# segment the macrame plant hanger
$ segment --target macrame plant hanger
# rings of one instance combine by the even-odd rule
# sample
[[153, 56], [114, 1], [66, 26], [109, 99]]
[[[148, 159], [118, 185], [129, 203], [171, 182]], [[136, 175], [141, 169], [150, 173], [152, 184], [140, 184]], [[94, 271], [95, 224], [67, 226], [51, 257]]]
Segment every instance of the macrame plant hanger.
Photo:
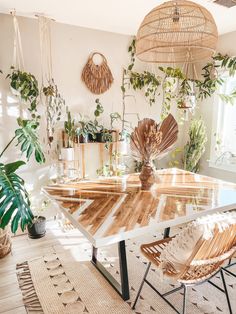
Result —
[[[21, 38], [21, 36], [18, 21], [17, 19], [15, 10], [14, 10], [10, 12], [13, 18], [14, 36], [13, 58], [12, 67], [16, 70], [24, 71], [25, 67], [24, 62], [22, 45]], [[23, 110], [22, 105], [20, 100], [19, 105], [19, 110], [20, 116], [22, 119], [23, 115]]]
[[[40, 49], [41, 63], [42, 86], [49, 86], [53, 84], [52, 71], [52, 65], [51, 42], [51, 19], [47, 18], [44, 16], [38, 16], [39, 26]], [[46, 102], [46, 112], [47, 134], [47, 141], [50, 147], [51, 147], [51, 143], [53, 139], [53, 128], [52, 121], [51, 117], [52, 117], [47, 99], [46, 98], [45, 104]]]
[[41, 63], [41, 64], [42, 83], [44, 87], [44, 83], [48, 84], [52, 83], [52, 64], [51, 43], [51, 19], [47, 18], [43, 16], [38, 16], [39, 26], [40, 47]]
[[182, 71], [186, 78], [192, 85], [192, 91], [190, 96], [189, 94], [189, 97], [188, 102], [191, 103], [186, 105], [188, 106], [184, 107], [179, 107], [179, 109], [183, 110], [184, 113], [183, 118], [184, 121], [188, 121], [189, 117], [189, 111], [192, 115], [194, 112], [196, 104], [196, 100], [195, 81], [198, 77], [196, 67], [192, 57], [191, 52], [190, 50], [187, 50], [186, 57], [186, 63], [184, 63], [182, 70]]

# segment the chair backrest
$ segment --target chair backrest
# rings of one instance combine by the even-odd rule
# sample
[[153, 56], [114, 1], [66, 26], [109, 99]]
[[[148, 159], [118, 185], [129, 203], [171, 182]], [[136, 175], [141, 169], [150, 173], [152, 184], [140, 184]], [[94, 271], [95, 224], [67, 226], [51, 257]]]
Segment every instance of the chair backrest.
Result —
[[193, 253], [193, 258], [190, 265], [199, 265], [208, 264], [216, 262], [224, 261], [232, 256], [236, 250], [236, 223], [226, 226], [224, 230], [220, 230], [218, 226], [215, 227], [211, 238], [207, 239], [202, 238], [197, 245]]
[[[214, 269], [219, 268], [222, 263], [233, 255], [236, 250], [236, 211], [215, 214], [202, 217], [187, 225], [173, 240], [169, 242], [163, 250], [160, 256], [161, 264], [161, 268], [165, 270], [164, 273], [168, 276], [181, 277], [191, 268], [203, 265], [217, 265]], [[168, 267], [170, 270], [169, 275], [168, 272]]]

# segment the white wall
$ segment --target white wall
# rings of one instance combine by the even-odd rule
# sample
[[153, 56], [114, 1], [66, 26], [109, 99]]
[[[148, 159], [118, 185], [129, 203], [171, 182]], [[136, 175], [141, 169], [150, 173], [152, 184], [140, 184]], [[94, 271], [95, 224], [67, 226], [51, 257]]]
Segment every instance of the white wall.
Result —
[[[129, 56], [127, 49], [131, 41], [129, 36], [88, 29], [54, 22], [51, 29], [52, 45], [53, 75], [61, 93], [64, 97], [69, 108], [72, 113], [78, 116], [79, 113], [92, 115], [95, 108], [95, 100], [97, 96], [92, 94], [86, 87], [81, 80], [81, 73], [84, 66], [90, 53], [94, 51], [99, 51], [105, 55], [114, 77], [114, 82], [110, 90], [99, 97], [104, 107], [105, 111], [102, 120], [108, 126], [110, 113], [116, 111], [122, 112], [122, 98], [121, 89], [122, 69], [129, 64]], [[13, 23], [11, 15], [0, 14], [0, 68], [5, 74], [0, 76], [0, 91], [1, 95], [0, 112], [0, 149], [2, 149], [13, 136], [16, 125], [16, 118], [18, 114], [19, 105], [9, 89], [9, 83], [5, 78], [12, 64], [13, 54]], [[19, 17], [18, 19], [22, 40], [25, 65], [25, 70], [33, 73], [40, 83], [41, 79], [39, 34], [38, 29], [38, 20]], [[135, 99], [131, 97], [127, 102], [127, 112], [134, 113], [138, 113], [140, 118], [151, 117], [158, 121], [160, 120], [161, 98], [159, 98], [156, 104], [150, 107], [145, 98], [142, 92], [137, 92]], [[28, 183], [32, 183], [32, 187], [38, 188], [47, 180], [49, 172], [48, 167], [38, 166], [34, 161], [30, 161], [30, 165], [26, 166], [23, 175]], [[94, 151], [86, 156], [87, 162], [93, 166], [93, 174], [99, 164], [98, 152]], [[13, 161], [20, 155], [15, 153], [18, 151], [13, 146], [5, 156], [7, 161]], [[134, 126], [137, 122], [137, 115], [128, 115]], [[40, 131], [45, 134], [45, 123]], [[138, 69], [143, 69], [143, 65], [137, 63]], [[41, 107], [40, 111], [43, 113], [45, 108]], [[11, 104], [12, 99], [15, 103]]]
[[[202, 103], [200, 108], [201, 114], [206, 124], [207, 128], [208, 141], [206, 151], [202, 159], [201, 166], [201, 173], [215, 177], [225, 180], [236, 182], [236, 173], [234, 172], [226, 171], [210, 167], [208, 161], [210, 158], [211, 141], [212, 131], [212, 127], [214, 112], [214, 97]], [[233, 32], [220, 36], [218, 44], [217, 51], [222, 53], [232, 55], [230, 56], [236, 55], [236, 48], [235, 44], [236, 40], [236, 32]]]

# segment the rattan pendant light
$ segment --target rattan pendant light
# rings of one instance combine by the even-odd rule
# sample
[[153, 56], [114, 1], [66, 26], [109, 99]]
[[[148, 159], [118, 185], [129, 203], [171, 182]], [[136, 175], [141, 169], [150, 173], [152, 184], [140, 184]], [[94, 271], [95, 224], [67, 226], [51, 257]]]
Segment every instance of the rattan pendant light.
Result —
[[200, 61], [208, 58], [215, 52], [218, 36], [217, 27], [213, 17], [207, 9], [200, 5], [190, 1], [182, 0], [178, 0], [174, 1], [168, 1], [154, 8], [144, 19], [137, 33], [136, 50], [137, 57], [143, 61], [153, 63], [191, 63]]

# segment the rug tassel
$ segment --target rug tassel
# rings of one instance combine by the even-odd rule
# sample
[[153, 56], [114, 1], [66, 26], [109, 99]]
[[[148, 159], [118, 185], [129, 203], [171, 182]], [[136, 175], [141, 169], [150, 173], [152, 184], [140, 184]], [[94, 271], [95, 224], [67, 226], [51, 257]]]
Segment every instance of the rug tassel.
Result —
[[19, 285], [22, 291], [23, 299], [24, 304], [28, 312], [36, 312], [43, 313], [43, 310], [38, 297], [36, 293], [34, 285], [32, 280], [28, 262], [22, 262], [24, 263], [17, 264], [16, 269], [18, 270], [17, 274]]

